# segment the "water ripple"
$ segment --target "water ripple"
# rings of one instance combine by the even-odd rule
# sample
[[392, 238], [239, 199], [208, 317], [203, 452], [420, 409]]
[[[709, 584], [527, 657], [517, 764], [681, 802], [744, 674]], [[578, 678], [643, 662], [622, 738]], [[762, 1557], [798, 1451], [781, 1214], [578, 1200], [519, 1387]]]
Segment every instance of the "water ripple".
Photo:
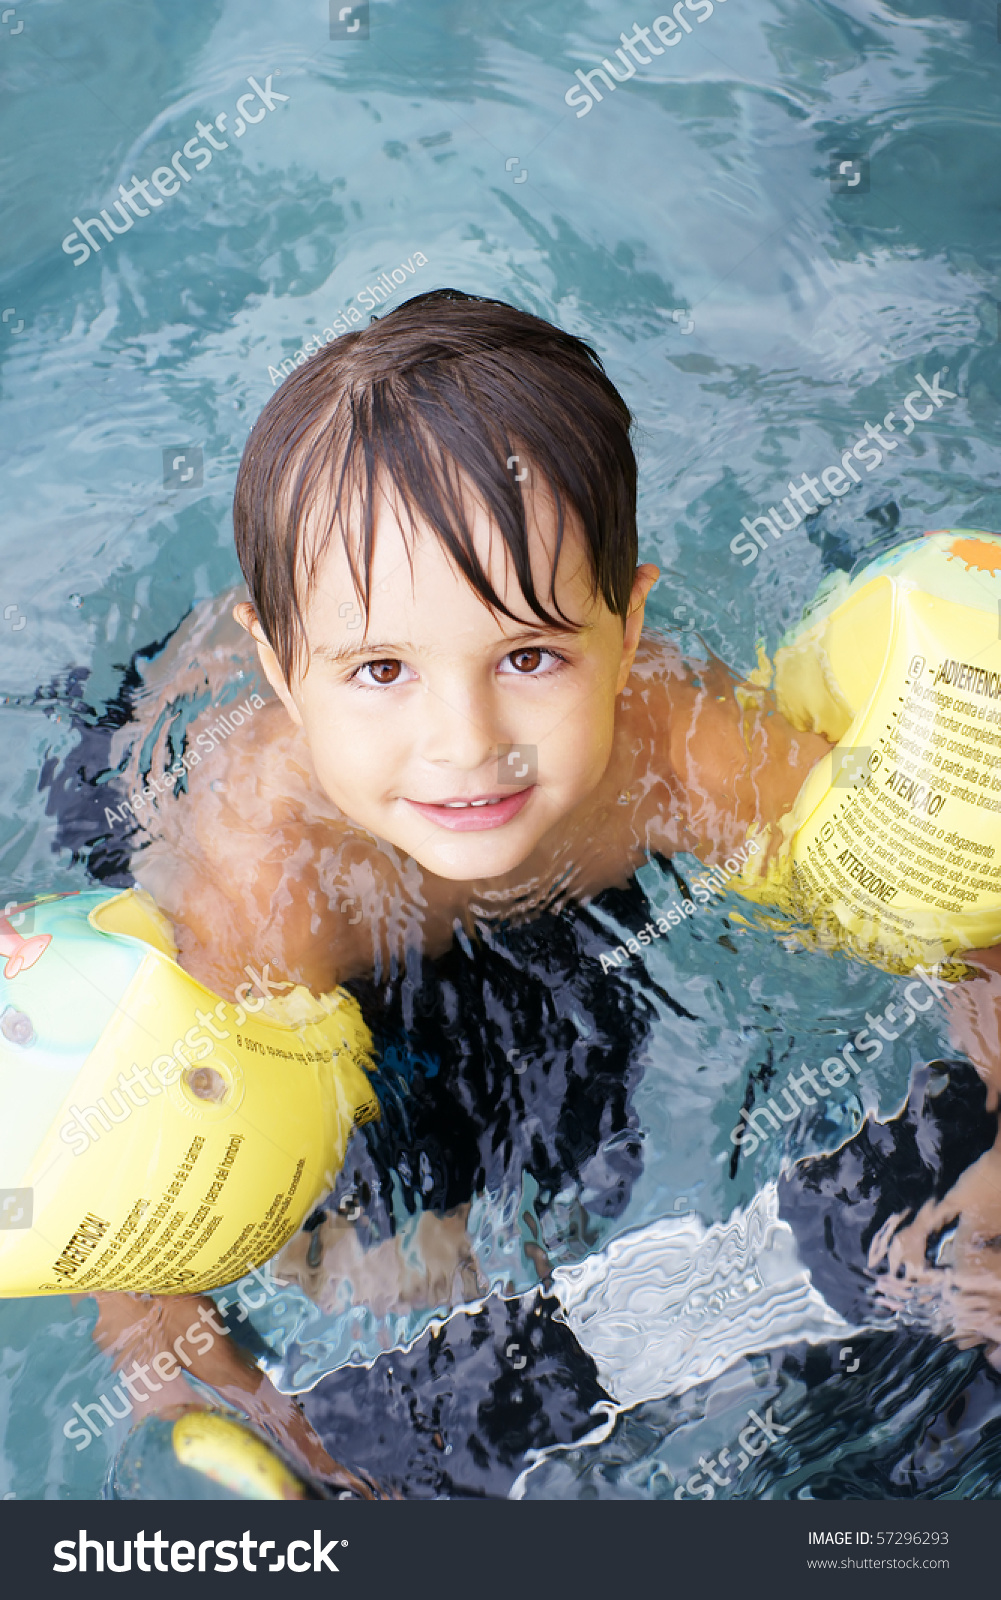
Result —
[[810, 1276], [800, 1261], [791, 1227], [779, 1218], [777, 1186], [769, 1182], [747, 1208], [737, 1208], [727, 1222], [705, 1227], [696, 1216], [667, 1218], [621, 1236], [577, 1266], [557, 1268], [552, 1277], [565, 1320], [597, 1366], [602, 1385], [623, 1407], [679, 1392], [719, 1375], [744, 1355], [798, 1342], [820, 1342], [850, 1333], [851, 1328], [811, 1285]]

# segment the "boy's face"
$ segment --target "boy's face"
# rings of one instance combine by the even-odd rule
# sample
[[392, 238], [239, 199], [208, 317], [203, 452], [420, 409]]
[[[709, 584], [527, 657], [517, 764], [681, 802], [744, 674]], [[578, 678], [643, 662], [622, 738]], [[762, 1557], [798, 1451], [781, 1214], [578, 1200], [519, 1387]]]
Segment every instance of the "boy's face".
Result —
[[[237, 606], [235, 615], [256, 637], [269, 681], [307, 737], [317, 776], [328, 795], [351, 820], [397, 847], [442, 878], [472, 882], [513, 872], [599, 782], [610, 760], [616, 696], [625, 685], [639, 638], [646, 594], [659, 575], [653, 566], [639, 567], [626, 627], [591, 590], [590, 573], [580, 535], [568, 528], [554, 590], [559, 607], [580, 629], [556, 633], [529, 621], [493, 616], [452, 564], [434, 533], [420, 528], [408, 551], [399, 519], [383, 499], [376, 527], [369, 623], [365, 628], [340, 537], [331, 538], [304, 615], [309, 651], [309, 668], [288, 687], [249, 605]], [[477, 552], [498, 593], [519, 619], [530, 617], [501, 540], [481, 508], [472, 523]], [[549, 500], [535, 495], [529, 502], [534, 577], [538, 594], [546, 596], [557, 519]]]

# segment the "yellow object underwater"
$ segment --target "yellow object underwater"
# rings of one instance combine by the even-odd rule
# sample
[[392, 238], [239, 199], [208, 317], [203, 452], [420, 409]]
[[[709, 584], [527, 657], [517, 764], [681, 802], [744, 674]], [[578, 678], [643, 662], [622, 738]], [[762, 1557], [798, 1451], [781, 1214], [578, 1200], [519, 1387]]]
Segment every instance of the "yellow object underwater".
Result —
[[804, 919], [833, 941], [899, 971], [1001, 940], [1001, 536], [956, 528], [898, 545], [851, 576], [842, 573], [826, 584], [775, 654], [774, 683], [779, 709], [796, 727], [824, 734], [836, 747], [809, 775], [788, 815], [758, 836], [763, 850], [749, 862], [737, 886], [748, 898], [776, 905]]
[[172, 1434], [174, 1452], [178, 1463], [248, 1500], [304, 1500], [307, 1496], [301, 1482], [272, 1448], [234, 1419], [216, 1412], [193, 1410], [174, 1422]]
[[232, 1281], [272, 1257], [335, 1180], [352, 1128], [379, 1115], [369, 1079], [371, 1039], [355, 1000], [341, 990], [318, 1000], [302, 987], [266, 999], [243, 984], [233, 1003], [219, 999], [179, 967], [169, 924], [147, 894], [132, 890], [51, 897], [0, 919], [0, 1098], [0, 1297], [119, 1290], [171, 1293], [201, 1292]]

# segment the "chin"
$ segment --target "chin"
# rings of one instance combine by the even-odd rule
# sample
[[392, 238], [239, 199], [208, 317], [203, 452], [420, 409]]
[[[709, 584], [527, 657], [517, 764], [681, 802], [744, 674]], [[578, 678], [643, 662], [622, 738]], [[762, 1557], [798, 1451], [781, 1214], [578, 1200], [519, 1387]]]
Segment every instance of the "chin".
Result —
[[423, 850], [410, 852], [421, 867], [442, 879], [459, 882], [477, 882], [504, 877], [517, 870], [532, 853], [536, 843], [534, 838], [516, 844], [512, 841], [502, 849], [469, 849], [462, 846], [451, 847], [451, 841], [442, 848], [429, 852], [425, 844]]

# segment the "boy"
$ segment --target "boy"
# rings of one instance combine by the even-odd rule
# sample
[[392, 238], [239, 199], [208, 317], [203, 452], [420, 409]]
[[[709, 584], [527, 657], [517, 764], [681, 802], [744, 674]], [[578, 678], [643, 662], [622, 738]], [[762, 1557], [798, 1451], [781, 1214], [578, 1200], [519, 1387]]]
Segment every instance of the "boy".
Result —
[[[505, 304], [443, 290], [421, 296], [316, 353], [275, 392], [250, 435], [238, 478], [234, 516], [239, 557], [250, 595], [232, 614], [254, 642], [275, 699], [190, 768], [187, 795], [156, 808], [138, 876], [173, 921], [184, 967], [221, 994], [233, 994], [252, 968], [265, 984], [303, 983], [320, 992], [365, 972], [410, 971], [485, 920], [519, 920], [626, 881], [651, 851], [692, 850], [708, 861], [724, 860], [749, 830], [784, 814], [828, 741], [790, 726], [766, 691], [738, 685], [718, 661], [690, 667], [665, 640], [641, 637], [645, 602], [659, 572], [638, 560], [629, 411], [586, 344]], [[194, 618], [161, 668], [174, 694], [185, 687], [182, 644], [232, 674], [232, 642], [218, 614]], [[146, 1348], [124, 1296], [103, 1307], [97, 1337], [108, 1347]], [[445, 1219], [436, 1233], [438, 1279], [469, 1270], [462, 1216]], [[161, 1301], [143, 1313], [162, 1340], [193, 1303]], [[358, 1262], [336, 1221], [323, 1247], [357, 1279]], [[397, 1293], [403, 1262], [380, 1264], [380, 1292]], [[233, 1397], [258, 1381], [234, 1371], [228, 1379]], [[172, 764], [163, 734], [153, 760]], [[314, 1467], [319, 1457], [286, 1418]]]
[[233, 614], [254, 641], [276, 701], [191, 773], [188, 799], [158, 811], [140, 877], [176, 925], [183, 965], [221, 993], [232, 993], [250, 963], [320, 990], [382, 963], [449, 944], [455, 924], [588, 894], [627, 878], [651, 850], [690, 849], [723, 860], [752, 824], [779, 817], [829, 743], [784, 721], [765, 692], [736, 686], [719, 662], [693, 670], [665, 642], [641, 639], [645, 600], [659, 572], [638, 562], [630, 414], [587, 345], [514, 307], [445, 290], [421, 296], [316, 354], [275, 392], [249, 438], [238, 480], [234, 515], [238, 553], [251, 595]]

